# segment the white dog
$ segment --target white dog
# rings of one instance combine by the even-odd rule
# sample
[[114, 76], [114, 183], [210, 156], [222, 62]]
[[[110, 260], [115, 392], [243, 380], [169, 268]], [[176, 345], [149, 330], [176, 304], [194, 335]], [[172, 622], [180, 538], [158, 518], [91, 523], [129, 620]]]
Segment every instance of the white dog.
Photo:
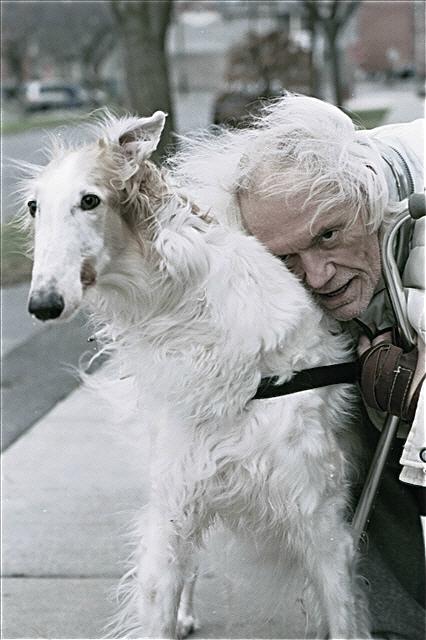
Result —
[[192, 605], [194, 551], [213, 522], [220, 521], [237, 534], [255, 544], [259, 555], [274, 559], [275, 571], [290, 559], [302, 568], [313, 609], [318, 608], [331, 638], [368, 638], [367, 623], [353, 579], [354, 547], [350, 528], [343, 518], [347, 502], [347, 462], [340, 442], [351, 401], [348, 387], [334, 386], [269, 400], [251, 400], [263, 376], [278, 375], [283, 382], [302, 369], [347, 360], [348, 353], [343, 338], [331, 334], [324, 317], [297, 279], [255, 239], [202, 212], [148, 159], [156, 147], [166, 118], [160, 111], [150, 118], [117, 118], [108, 115], [98, 126], [96, 140], [76, 149], [56, 146], [47, 166], [35, 169], [27, 184], [28, 220], [34, 219], [34, 265], [28, 311], [42, 320], [68, 320], [84, 303], [103, 327], [99, 332], [114, 356], [109, 368], [118, 376], [131, 375], [145, 411], [143, 427], [151, 432], [151, 497], [141, 527], [134, 570], [128, 573], [132, 585], [121, 620], [121, 635], [162, 638], [185, 636], [194, 625]]

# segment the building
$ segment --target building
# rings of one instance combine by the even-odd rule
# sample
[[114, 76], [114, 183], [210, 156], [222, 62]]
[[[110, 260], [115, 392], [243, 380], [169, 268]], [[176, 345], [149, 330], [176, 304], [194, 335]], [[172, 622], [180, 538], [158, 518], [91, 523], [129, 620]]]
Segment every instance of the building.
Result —
[[355, 60], [361, 69], [369, 75], [412, 75], [416, 72], [420, 75], [424, 74], [424, 40], [425, 36], [424, 17], [424, 2], [402, 1], [395, 0], [384, 2], [372, 0], [362, 2], [356, 16], [356, 23], [357, 39]]

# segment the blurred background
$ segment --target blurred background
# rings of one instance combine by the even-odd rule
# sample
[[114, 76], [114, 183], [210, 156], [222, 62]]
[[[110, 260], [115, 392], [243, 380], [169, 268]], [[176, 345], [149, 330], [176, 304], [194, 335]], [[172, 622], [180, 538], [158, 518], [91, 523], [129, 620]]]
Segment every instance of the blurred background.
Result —
[[[84, 1], [2, 2], [2, 128], [5, 157], [32, 159], [43, 139], [33, 131], [70, 123], [98, 107], [108, 106], [145, 115], [162, 108], [169, 114], [162, 150], [173, 143], [172, 131], [181, 133], [211, 124], [243, 125], [249, 112], [254, 112], [264, 100], [288, 90], [324, 98], [352, 112], [363, 126], [371, 127], [397, 117], [404, 119], [404, 113], [389, 113], [389, 108], [400, 98], [413, 99], [413, 114], [424, 94], [425, 64], [425, 5], [424, 1], [300, 0], [224, 0]], [[11, 216], [14, 206], [9, 199], [9, 175], [7, 171], [4, 177], [4, 217]], [[413, 115], [406, 110], [405, 119]]]
[[[70, 373], [69, 365], [77, 365], [83, 352], [95, 353], [97, 346], [87, 342], [90, 332], [82, 315], [65, 325], [47, 326], [34, 321], [25, 310], [32, 262], [25, 255], [25, 236], [10, 222], [18, 210], [15, 192], [19, 173], [12, 161], [42, 162], [49, 131], [76, 139], [78, 125], [92, 110], [104, 107], [146, 115], [160, 108], [169, 114], [160, 155], [174, 149], [175, 135], [212, 125], [243, 126], [265, 100], [288, 90], [320, 97], [339, 106], [365, 128], [422, 117], [425, 91], [425, 5], [424, 1], [303, 0], [221, 0], [83, 1], [1, 1], [2, 21], [2, 287], [2, 447], [8, 454], [11, 491], [4, 494], [8, 518], [5, 549], [8, 605], [9, 637], [77, 637], [93, 628], [83, 615], [80, 628], [70, 612], [69, 626], [63, 625], [53, 597], [48, 626], [44, 625], [40, 607], [49, 607], [50, 582], [37, 582], [41, 600], [27, 580], [64, 573], [70, 578], [73, 560], [80, 555], [88, 560], [79, 574], [96, 558], [89, 574], [116, 573], [114, 562], [96, 565], [97, 555], [107, 546], [112, 527], [105, 528], [105, 541], [94, 547], [99, 523], [89, 537], [85, 532], [92, 513], [99, 513], [116, 489], [104, 483], [102, 471], [86, 480], [87, 469], [99, 458], [108, 470], [108, 457], [100, 453], [103, 431], [90, 452], [81, 452], [88, 435], [72, 427], [79, 441], [67, 440], [76, 457], [59, 465], [60, 440], [56, 430], [73, 414], [71, 404], [48, 429], [41, 419], [79, 385], [76, 377]], [[96, 487], [99, 499], [89, 513], [80, 506], [88, 503], [87, 487]], [[67, 479], [59, 497], [53, 492], [59, 476]], [[58, 515], [58, 504], [68, 494], [70, 503]], [[70, 596], [80, 602], [79, 582]], [[88, 416], [88, 403], [80, 408], [81, 420]], [[130, 479], [124, 490], [130, 495], [135, 485]], [[29, 607], [26, 615], [22, 614], [22, 601]], [[68, 545], [70, 558], [62, 559]], [[119, 472], [111, 466], [111, 477]]]
[[2, 84], [4, 133], [16, 132], [40, 122], [50, 126], [55, 119], [109, 104], [145, 114], [159, 108], [169, 111], [170, 130], [182, 131], [214, 122], [240, 123], [249, 105], [260, 99], [280, 94], [285, 89], [325, 98], [343, 107], [369, 81], [377, 88], [402, 82], [415, 83], [422, 92], [425, 73], [424, 44], [424, 2], [340, 0], [257, 1], [225, 0], [160, 0], [151, 2], [102, 1], [24, 2], [3, 2]]

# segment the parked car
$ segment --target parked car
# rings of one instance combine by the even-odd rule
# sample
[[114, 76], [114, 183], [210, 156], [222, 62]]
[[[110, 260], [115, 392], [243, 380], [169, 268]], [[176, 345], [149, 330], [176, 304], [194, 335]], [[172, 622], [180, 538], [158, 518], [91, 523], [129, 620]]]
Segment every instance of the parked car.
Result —
[[32, 81], [25, 84], [21, 93], [21, 101], [25, 110], [29, 112], [53, 109], [59, 109], [78, 108], [89, 104], [90, 100], [86, 91], [80, 86], [76, 84], [71, 84], [58, 81]]

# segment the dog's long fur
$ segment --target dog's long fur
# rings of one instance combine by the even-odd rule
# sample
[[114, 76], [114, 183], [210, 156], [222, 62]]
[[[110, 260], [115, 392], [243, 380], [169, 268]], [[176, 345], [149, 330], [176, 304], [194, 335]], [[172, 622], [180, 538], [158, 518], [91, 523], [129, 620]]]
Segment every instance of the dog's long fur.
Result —
[[[141, 520], [134, 561], [122, 588], [124, 604], [117, 635], [164, 638], [185, 635], [192, 626], [193, 553], [213, 523], [221, 521], [237, 535], [254, 544], [259, 556], [270, 560], [278, 573], [288, 559], [298, 564], [305, 576], [312, 609], [318, 609], [331, 638], [368, 638], [367, 623], [355, 582], [353, 541], [345, 516], [348, 499], [348, 464], [342, 444], [353, 401], [347, 387], [335, 386], [265, 401], [251, 401], [262, 376], [277, 375], [284, 381], [303, 368], [343, 361], [349, 357], [346, 341], [335, 332], [298, 280], [255, 239], [199, 211], [148, 159], [158, 142], [165, 118], [159, 111], [148, 119], [108, 117], [97, 130], [97, 141], [80, 148], [56, 150], [47, 166], [35, 171], [27, 184], [27, 200], [37, 200], [38, 210], [35, 219], [35, 260], [31, 293], [33, 301], [54, 290], [64, 297], [65, 307], [60, 319], [69, 317], [83, 304], [89, 307], [99, 328], [98, 336], [112, 356], [107, 369], [112, 376], [131, 376], [140, 405], [141, 427], [151, 433], [150, 501]], [[82, 193], [98, 193], [101, 203], [94, 211], [81, 211], [78, 205]]]

